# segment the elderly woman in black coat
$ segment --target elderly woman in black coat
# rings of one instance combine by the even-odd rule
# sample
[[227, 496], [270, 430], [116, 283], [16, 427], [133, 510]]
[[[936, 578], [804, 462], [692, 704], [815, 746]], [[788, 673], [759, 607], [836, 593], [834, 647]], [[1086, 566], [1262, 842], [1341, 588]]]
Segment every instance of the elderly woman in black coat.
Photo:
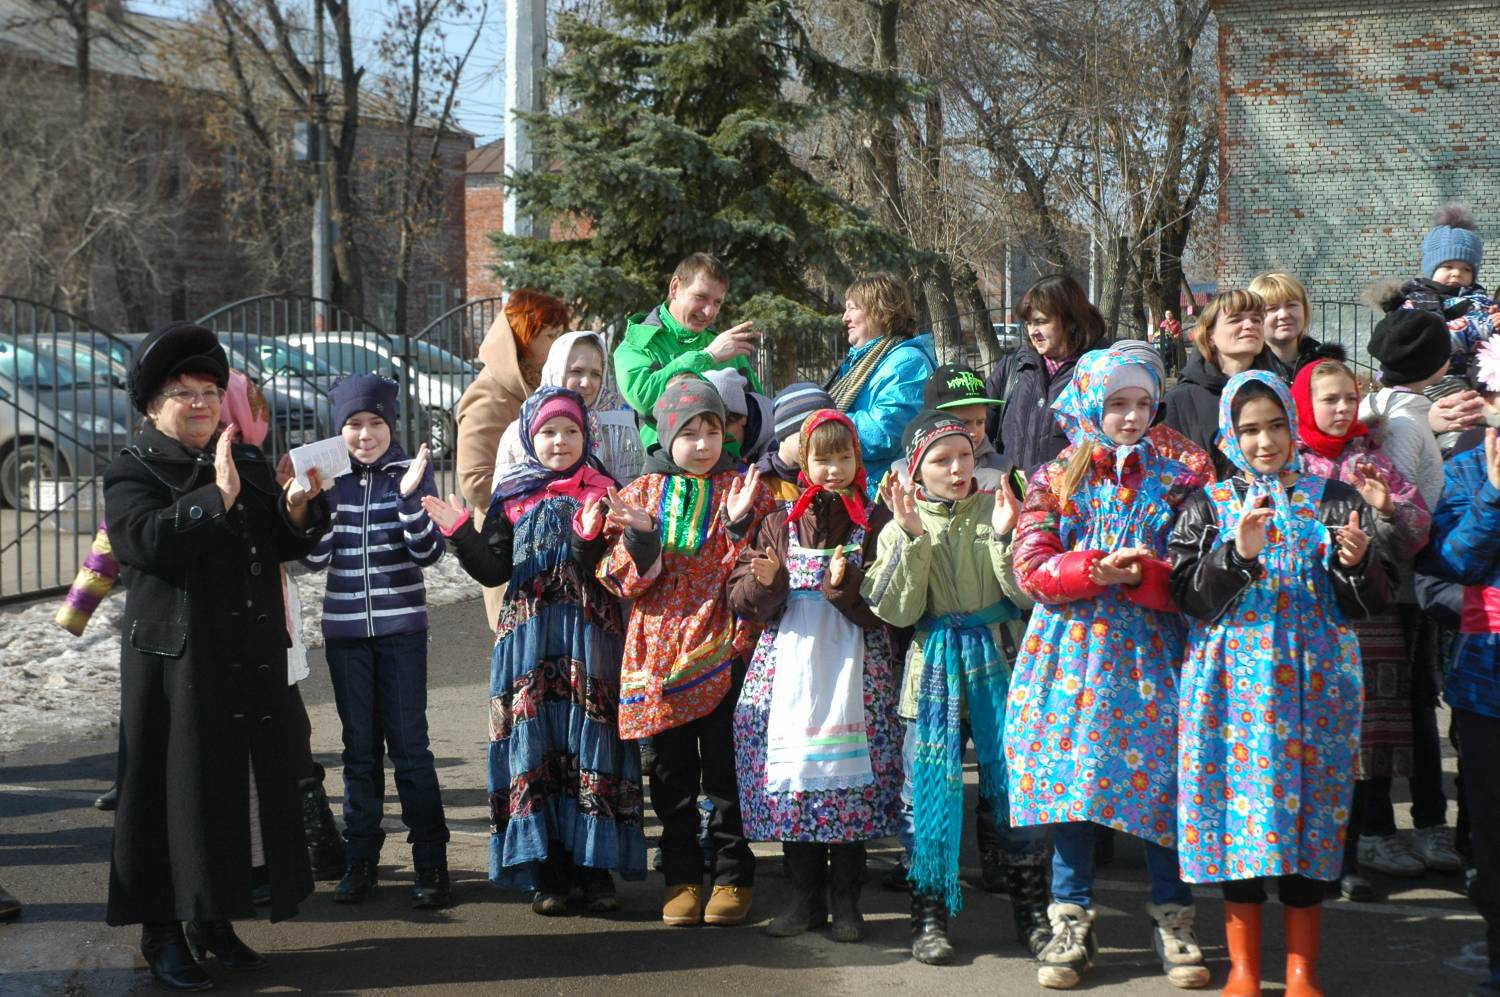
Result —
[[[130, 378], [131, 401], [147, 418], [136, 443], [116, 457], [105, 471], [104, 492], [110, 537], [128, 589], [121, 659], [122, 703], [119, 784], [107, 911], [110, 925], [142, 923], [142, 952], [159, 984], [171, 990], [203, 990], [214, 985], [193, 954], [213, 953], [226, 968], [258, 968], [265, 961], [235, 936], [230, 919], [253, 917], [251, 867], [263, 860], [270, 875], [272, 921], [292, 916], [313, 887], [300, 817], [296, 771], [289, 748], [286, 652], [289, 642], [277, 564], [307, 555], [329, 525], [325, 503], [311, 502], [320, 485], [277, 487], [271, 467], [257, 448], [236, 445], [233, 425], [219, 432], [220, 408], [229, 373], [225, 354], [211, 330], [180, 322], [144, 340], [135, 355]], [[252, 796], [260, 817], [252, 827]]]

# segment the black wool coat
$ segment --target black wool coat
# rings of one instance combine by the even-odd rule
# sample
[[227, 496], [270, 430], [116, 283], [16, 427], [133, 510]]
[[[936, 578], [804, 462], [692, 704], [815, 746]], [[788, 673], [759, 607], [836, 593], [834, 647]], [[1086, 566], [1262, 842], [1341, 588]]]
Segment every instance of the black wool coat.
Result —
[[324, 502], [312, 502], [310, 528], [301, 531], [289, 521], [270, 465], [256, 447], [234, 446], [241, 488], [233, 507], [226, 510], [215, 482], [212, 452], [192, 450], [150, 426], [105, 469], [106, 528], [128, 590], [122, 642], [119, 784], [106, 919], [109, 924], [251, 918], [250, 784], [252, 768], [272, 893], [271, 920], [290, 918], [313, 888], [297, 793], [297, 773], [290, 750], [286, 653], [289, 645], [278, 565], [307, 555], [330, 523]]

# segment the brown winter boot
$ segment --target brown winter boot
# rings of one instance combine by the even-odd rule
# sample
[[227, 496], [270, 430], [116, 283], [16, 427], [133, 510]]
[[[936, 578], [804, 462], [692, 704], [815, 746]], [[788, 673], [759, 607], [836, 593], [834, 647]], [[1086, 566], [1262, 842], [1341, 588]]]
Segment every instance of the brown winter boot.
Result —
[[1231, 961], [1230, 976], [1220, 997], [1261, 997], [1261, 944], [1262, 904], [1226, 902], [1224, 906], [1227, 946]]
[[1323, 997], [1324, 993], [1317, 978], [1317, 966], [1319, 951], [1322, 908], [1321, 904], [1308, 907], [1285, 907], [1285, 931], [1287, 955], [1286, 968], [1286, 997]]

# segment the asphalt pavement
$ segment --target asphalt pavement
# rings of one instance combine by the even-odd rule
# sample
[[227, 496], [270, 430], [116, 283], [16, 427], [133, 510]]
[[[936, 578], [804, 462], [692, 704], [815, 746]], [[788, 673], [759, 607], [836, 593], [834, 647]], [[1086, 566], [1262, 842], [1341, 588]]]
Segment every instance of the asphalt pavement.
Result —
[[[394, 799], [388, 807], [381, 887], [363, 906], [334, 905], [326, 882], [293, 920], [274, 925], [262, 920], [237, 925], [243, 938], [270, 958], [268, 969], [235, 975], [209, 962], [210, 973], [231, 993], [490, 995], [496, 985], [522, 985], [528, 993], [925, 994], [1039, 994], [1034, 965], [1015, 941], [1007, 899], [971, 889], [950, 931], [959, 955], [952, 967], [925, 967], [910, 960], [906, 896], [869, 884], [862, 904], [871, 932], [863, 944], [835, 944], [824, 930], [786, 941], [767, 937], [761, 929], [787, 893], [775, 845], [761, 845], [752, 923], [736, 928], [667, 928], [660, 923], [661, 877], [621, 885], [621, 912], [545, 919], [530, 912], [529, 897], [499, 891], [485, 880], [488, 840], [484, 770], [490, 638], [478, 600], [431, 610], [429, 721], [453, 841], [449, 848], [458, 904], [444, 912], [413, 912], [404, 897], [413, 871]], [[154, 992], [137, 950], [139, 928], [109, 928], [103, 922], [112, 816], [92, 809], [91, 800], [112, 781], [115, 737], [35, 745], [0, 757], [0, 882], [27, 905], [22, 920], [0, 925], [0, 994], [11, 995], [110, 995]], [[1335, 900], [1326, 905], [1322, 978], [1327, 994], [1378, 997], [1460, 994], [1484, 973], [1483, 926], [1462, 893], [1459, 876], [1377, 881], [1384, 902], [1364, 905]], [[1121, 837], [1115, 861], [1099, 871], [1096, 929], [1102, 952], [1080, 991], [1106, 995], [1171, 994], [1151, 950], [1145, 873], [1140, 848]], [[318, 758], [329, 770], [329, 793], [339, 794], [339, 728], [321, 652], [313, 651], [313, 677], [304, 685]], [[1227, 970], [1218, 891], [1198, 889], [1199, 934], [1220, 988]], [[1266, 993], [1282, 991], [1280, 907], [1267, 905], [1265, 948]], [[893, 841], [871, 848], [872, 878], [898, 854]], [[965, 867], [972, 873], [978, 861], [966, 828]]]

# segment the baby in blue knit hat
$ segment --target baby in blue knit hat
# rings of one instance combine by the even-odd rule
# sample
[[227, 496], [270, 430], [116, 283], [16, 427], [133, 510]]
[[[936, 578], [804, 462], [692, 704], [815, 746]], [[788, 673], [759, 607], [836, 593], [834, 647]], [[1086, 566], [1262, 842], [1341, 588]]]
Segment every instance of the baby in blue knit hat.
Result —
[[1399, 307], [1424, 309], [1440, 314], [1446, 319], [1453, 337], [1454, 354], [1453, 375], [1462, 376], [1468, 368], [1474, 351], [1500, 327], [1500, 310], [1478, 281], [1484, 246], [1469, 208], [1460, 204], [1449, 204], [1434, 217], [1434, 226], [1421, 243], [1422, 276], [1405, 282], [1385, 303], [1386, 311]]

